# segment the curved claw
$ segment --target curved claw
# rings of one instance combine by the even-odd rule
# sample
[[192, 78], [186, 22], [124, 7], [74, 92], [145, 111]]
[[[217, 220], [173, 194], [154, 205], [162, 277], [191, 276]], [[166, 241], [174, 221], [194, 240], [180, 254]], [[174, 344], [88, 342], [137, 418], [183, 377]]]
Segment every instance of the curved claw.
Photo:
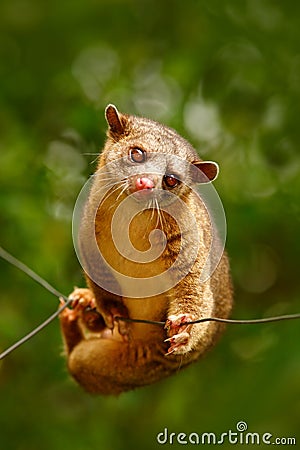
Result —
[[170, 342], [170, 346], [166, 355], [169, 355], [173, 353], [176, 353], [185, 346], [188, 342], [190, 337], [189, 333], [185, 332], [181, 332], [181, 333], [174, 335], [171, 337], [166, 339], [164, 342]]
[[189, 343], [190, 335], [190, 331], [193, 325], [187, 322], [194, 320], [194, 316], [189, 313], [184, 314], [171, 315], [167, 318], [165, 327], [167, 330], [168, 338], [164, 341], [170, 343], [170, 346], [168, 350], [167, 355], [174, 353], [182, 354], [189, 350], [184, 347]]

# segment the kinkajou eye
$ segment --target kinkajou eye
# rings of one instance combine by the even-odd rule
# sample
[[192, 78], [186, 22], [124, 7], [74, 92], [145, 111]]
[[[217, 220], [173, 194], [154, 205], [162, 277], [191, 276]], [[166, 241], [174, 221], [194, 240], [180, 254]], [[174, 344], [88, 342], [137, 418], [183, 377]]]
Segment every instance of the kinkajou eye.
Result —
[[164, 176], [163, 181], [166, 186], [166, 187], [171, 189], [177, 187], [180, 182], [176, 176], [172, 174], [169, 174]]
[[142, 163], [146, 161], [146, 151], [138, 147], [133, 147], [135, 148], [131, 148], [129, 152], [129, 157], [132, 162], [138, 163]]

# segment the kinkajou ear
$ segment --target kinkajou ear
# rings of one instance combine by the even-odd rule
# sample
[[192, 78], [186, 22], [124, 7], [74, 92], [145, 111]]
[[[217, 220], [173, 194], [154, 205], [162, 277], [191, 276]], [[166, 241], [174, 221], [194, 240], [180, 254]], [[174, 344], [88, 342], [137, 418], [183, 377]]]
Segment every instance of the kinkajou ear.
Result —
[[219, 172], [219, 167], [217, 163], [210, 161], [195, 161], [194, 160], [193, 165], [196, 169], [197, 170], [192, 170], [192, 177], [194, 182], [197, 183], [206, 183], [214, 181], [217, 177]]
[[109, 127], [108, 130], [108, 136], [113, 138], [116, 142], [122, 137], [127, 134], [129, 126], [128, 116], [119, 112], [114, 104], [109, 104], [105, 110], [105, 116]]

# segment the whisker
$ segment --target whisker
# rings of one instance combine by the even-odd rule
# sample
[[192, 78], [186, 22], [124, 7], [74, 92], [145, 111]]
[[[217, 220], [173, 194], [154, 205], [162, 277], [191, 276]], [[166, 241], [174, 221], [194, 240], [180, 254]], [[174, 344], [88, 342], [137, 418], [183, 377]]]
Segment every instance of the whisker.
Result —
[[126, 180], [121, 182], [116, 186], [116, 187], [109, 192], [110, 197], [112, 195], [120, 189], [122, 188], [121, 192], [118, 195], [116, 199], [110, 207], [109, 209], [113, 209], [111, 208], [115, 207], [115, 202], [117, 202], [121, 196], [126, 190], [128, 186], [128, 184]]
[[96, 194], [100, 193], [103, 189], [107, 189], [107, 193], [108, 192], [110, 188], [114, 186], [118, 186], [122, 184], [124, 182], [122, 181], [111, 181], [111, 179], [109, 179], [110, 183], [109, 182], [105, 184], [100, 186], [99, 189], [94, 193]]
[[[151, 222], [154, 217], [155, 211], [155, 199], [152, 198], [149, 202], [148, 207], [149, 210], [151, 207], [152, 211], [151, 217], [150, 221], [151, 219]], [[157, 227], [157, 223], [156, 222], [155, 228]]]
[[[122, 182], [124, 183], [123, 186], [124, 186], [120, 193], [119, 194], [116, 200], [117, 202], [119, 199], [126, 190], [128, 186], [128, 185], [127, 181]], [[121, 184], [120, 188], [122, 186]]]
[[81, 154], [84, 156], [92, 156], [97, 155], [98, 156], [101, 154], [97, 153], [85, 153], [87, 152]]
[[158, 219], [160, 223], [162, 231], [164, 230], [163, 216], [162, 215], [159, 204], [157, 199], [155, 199], [156, 207], [158, 214]]
[[116, 182], [111, 176], [109, 177], [99, 177], [99, 181], [102, 182], [111, 181], [115, 183]]
[[109, 191], [109, 195], [111, 195], [118, 191], [118, 190], [124, 186], [123, 182], [118, 182], [120, 183], [114, 183], [112, 184], [110, 189]]
[[96, 158], [95, 158], [91, 161], [88, 163], [91, 165], [95, 163], [100, 157], [100, 153], [99, 152], [97, 153], [90, 153], [86, 152], [81, 154], [83, 155], [81, 156], [96, 156]]
[[157, 212], [157, 221], [155, 227], [158, 228], [159, 228], [160, 220], [160, 214], [159, 205], [157, 199], [158, 198], [155, 198], [153, 204], [154, 202], [154, 207]]

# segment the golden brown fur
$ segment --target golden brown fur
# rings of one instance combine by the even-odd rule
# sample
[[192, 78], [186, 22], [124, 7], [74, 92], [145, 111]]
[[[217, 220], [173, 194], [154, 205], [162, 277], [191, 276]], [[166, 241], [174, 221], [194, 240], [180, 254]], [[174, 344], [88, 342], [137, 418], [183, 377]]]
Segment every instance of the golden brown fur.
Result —
[[[60, 317], [70, 373], [89, 392], [103, 394], [115, 394], [158, 381], [196, 360], [215, 343], [223, 327], [219, 323], [212, 322], [190, 325], [182, 324], [187, 320], [213, 316], [225, 318], [229, 315], [232, 303], [232, 290], [227, 255], [223, 254], [217, 267], [207, 281], [201, 283], [200, 275], [208, 255], [212, 241], [210, 220], [206, 209], [192, 189], [181, 185], [177, 193], [195, 219], [199, 238], [199, 247], [195, 261], [181, 281], [164, 292], [164, 282], [168, 286], [169, 278], [163, 280], [160, 293], [154, 296], [138, 298], [131, 298], [109, 291], [98, 285], [90, 274], [86, 273], [88, 289], [74, 289], [74, 310], [66, 309]], [[103, 256], [116, 271], [134, 278], [153, 277], [168, 270], [179, 255], [181, 242], [185, 249], [180, 267], [175, 270], [184, 272], [189, 264], [189, 256], [195, 244], [193, 231], [189, 220], [185, 218], [186, 211], [175, 202], [169, 206], [169, 214], [156, 208], [157, 204], [134, 216], [129, 228], [129, 234], [133, 247], [142, 252], [149, 250], [149, 232], [159, 228], [165, 233], [167, 240], [166, 247], [160, 256], [153, 261], [145, 263], [135, 262], [123, 256], [116, 250], [111, 234], [111, 221], [118, 207], [128, 196], [128, 185], [114, 184], [98, 206], [98, 193], [108, 180], [101, 181], [101, 177], [95, 179], [84, 214], [80, 234], [83, 257], [89, 267], [93, 266], [93, 254], [89, 252], [88, 231], [95, 230], [97, 244]], [[109, 125], [108, 138], [99, 162], [98, 172], [108, 167], [111, 163], [128, 154], [128, 149], [138, 147], [147, 151], [177, 156], [200, 168], [197, 172], [200, 183], [203, 172], [210, 180], [216, 176], [216, 164], [201, 162], [191, 145], [173, 130], [150, 120], [121, 114], [110, 104], [106, 110], [106, 117]], [[127, 289], [122, 279], [112, 275], [105, 265], [93, 268], [104, 280], [112, 278], [112, 286], [116, 283], [122, 292]], [[116, 316], [167, 322], [167, 328], [147, 324], [116, 322]], [[126, 219], [120, 222], [118, 232], [126, 234]], [[174, 211], [175, 217], [182, 216], [181, 230], [172, 215]], [[134, 185], [137, 174], [128, 177]], [[92, 218], [96, 206], [96, 213], [95, 227]], [[128, 218], [131, 212], [129, 206], [127, 210]], [[159, 245], [154, 239], [153, 246]], [[156, 182], [156, 178], [146, 175]]]

